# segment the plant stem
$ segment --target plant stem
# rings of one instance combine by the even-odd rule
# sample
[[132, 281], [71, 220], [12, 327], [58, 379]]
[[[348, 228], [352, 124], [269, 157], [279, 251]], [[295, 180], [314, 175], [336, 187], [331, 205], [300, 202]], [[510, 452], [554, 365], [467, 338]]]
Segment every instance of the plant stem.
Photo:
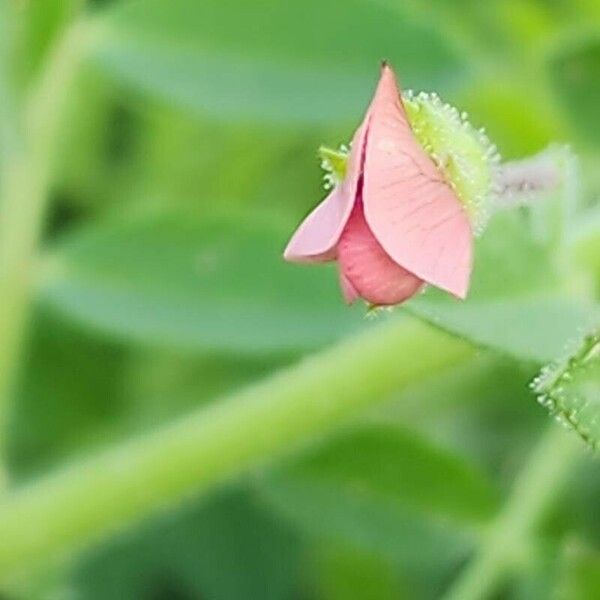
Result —
[[6, 495], [0, 505], [0, 581], [25, 572], [40, 561], [58, 557], [198, 492], [207, 490], [254, 467], [286, 454], [354, 417], [362, 410], [382, 402], [393, 392], [471, 357], [474, 351], [470, 345], [415, 320], [394, 317], [389, 321], [281, 372], [267, 380], [151, 433], [124, 443]]
[[0, 233], [0, 297], [3, 301], [0, 316], [0, 442], [0, 450], [3, 445], [9, 408], [9, 399], [16, 374], [27, 314], [35, 257], [46, 208], [53, 155], [59, 128], [74, 76], [83, 54], [84, 45], [89, 42], [85, 25], [81, 22], [69, 28], [57, 44], [39, 81], [34, 87], [21, 117], [23, 121], [18, 128], [11, 124], [20, 134], [5, 151], [5, 159], [2, 165], [0, 198], [1, 204]]
[[573, 466], [574, 460], [581, 454], [581, 444], [571, 432], [567, 432], [556, 424], [552, 424], [549, 429], [542, 437], [514, 482], [512, 492], [504, 508], [492, 524], [478, 552], [446, 596], [444, 600], [477, 600], [491, 597], [497, 587], [511, 571], [519, 566], [518, 562], [522, 559], [530, 537], [551, 504], [555, 499]]
[[585, 269], [589, 272], [598, 289], [600, 289], [600, 210], [594, 211], [596, 212], [584, 214], [586, 218], [585, 222], [580, 222], [575, 231], [571, 233], [570, 247], [574, 260]]

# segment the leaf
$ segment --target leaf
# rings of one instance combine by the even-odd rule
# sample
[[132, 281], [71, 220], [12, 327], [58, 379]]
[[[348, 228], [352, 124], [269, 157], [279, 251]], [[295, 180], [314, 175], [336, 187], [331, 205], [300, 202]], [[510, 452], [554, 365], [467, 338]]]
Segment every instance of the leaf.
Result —
[[478, 303], [474, 300], [467, 301], [463, 307], [451, 304], [445, 299], [437, 301], [437, 294], [432, 294], [411, 305], [409, 310], [441, 328], [464, 337], [479, 345], [506, 353], [519, 359], [540, 362], [549, 360], [564, 348], [572, 336], [572, 332], [577, 330], [591, 320], [591, 308], [582, 303], [558, 296], [543, 296], [528, 298], [519, 298]]
[[257, 503], [249, 494], [235, 491], [221, 494], [213, 498], [204, 505], [180, 510], [164, 519], [154, 521], [126, 536], [117, 537], [83, 558], [75, 568], [70, 582], [80, 597], [90, 600], [113, 598], [128, 600], [150, 597], [160, 600], [170, 600], [174, 598], [209, 598], [213, 600], [247, 600], [257, 598], [268, 600], [284, 600], [292, 596], [296, 585], [297, 571], [302, 544], [285, 525]]
[[527, 220], [527, 212], [512, 212], [497, 215], [476, 245], [474, 270], [468, 299], [460, 303], [433, 288], [406, 305], [407, 310], [446, 330], [466, 338], [479, 345], [500, 351], [522, 360], [545, 362], [551, 360], [562, 352], [574, 332], [592, 322], [597, 309], [585, 302], [570, 297], [559, 291], [560, 278], [551, 247], [542, 240], [536, 239]]
[[533, 387], [541, 404], [545, 407], [564, 424], [579, 434], [582, 439], [594, 449], [600, 448], [600, 328], [596, 328], [582, 339], [580, 344], [568, 357], [545, 368], [534, 382]]
[[433, 564], [438, 568], [444, 565], [455, 564], [465, 557], [473, 545], [472, 536], [447, 523], [429, 520], [404, 509], [400, 506], [377, 500], [359, 492], [341, 493], [335, 485], [313, 481], [287, 480], [283, 479], [264, 487], [264, 498], [299, 531], [318, 540], [342, 544], [389, 558], [402, 563], [406, 569], [413, 570], [421, 568], [423, 564]]
[[344, 433], [307, 457], [267, 478], [261, 488], [264, 497], [300, 530], [320, 540], [342, 544], [400, 562], [408, 569], [418, 569], [426, 563], [439, 565], [453, 563], [463, 557], [472, 542], [471, 532], [459, 529], [459, 524], [479, 522], [493, 512], [496, 503], [495, 492], [483, 475], [462, 460], [428, 444], [425, 440], [396, 426], [372, 425]]
[[496, 506], [493, 489], [485, 477], [464, 460], [432, 445], [416, 434], [397, 426], [373, 424], [341, 434], [317, 452], [289, 468], [282, 476], [284, 480], [324, 482], [341, 490], [372, 495], [406, 506], [410, 509], [461, 521], [484, 520], [492, 514]]
[[177, 0], [167, 3], [156, 0], [118, 4], [104, 16], [106, 33], [95, 57], [100, 65], [123, 80], [168, 100], [203, 113], [226, 118], [248, 118], [287, 123], [327, 123], [359, 118], [375, 80], [379, 63], [384, 57], [396, 63], [409, 86], [431, 85], [457, 73], [457, 61], [433, 29], [401, 21], [392, 9], [374, 6], [365, 0], [349, 0], [343, 6], [333, 0], [309, 0], [300, 4], [267, 0], [258, 4], [235, 0], [208, 0], [200, 3], [187, 0]]
[[158, 216], [100, 224], [73, 235], [56, 250], [41, 287], [41, 299], [61, 313], [93, 329], [140, 342], [188, 348], [244, 352], [289, 351], [316, 347], [336, 339], [364, 323], [360, 308], [348, 310], [340, 299], [336, 275], [330, 268], [311, 268], [289, 265], [281, 257], [286, 237], [268, 224], [206, 217], [201, 221], [185, 216]]

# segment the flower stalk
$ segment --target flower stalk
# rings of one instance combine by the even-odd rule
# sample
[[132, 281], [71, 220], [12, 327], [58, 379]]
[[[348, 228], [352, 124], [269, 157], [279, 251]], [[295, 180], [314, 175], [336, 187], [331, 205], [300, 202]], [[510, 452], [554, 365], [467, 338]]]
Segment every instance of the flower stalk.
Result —
[[232, 478], [283, 456], [338, 427], [367, 409], [385, 401], [394, 392], [472, 357], [474, 350], [469, 344], [410, 318], [391, 317], [388, 321], [275, 375], [269, 379], [162, 428], [108, 450], [7, 494], [0, 501], [0, 582], [9, 584], [16, 575], [25, 575], [35, 566], [56, 559], [200, 492], [206, 492]]

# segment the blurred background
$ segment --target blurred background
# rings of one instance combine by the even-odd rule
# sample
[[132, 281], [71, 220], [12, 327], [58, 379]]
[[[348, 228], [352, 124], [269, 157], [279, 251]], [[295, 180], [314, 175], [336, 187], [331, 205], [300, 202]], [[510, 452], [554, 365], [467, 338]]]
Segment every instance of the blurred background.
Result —
[[[484, 127], [505, 160], [529, 156], [554, 143], [569, 143], [581, 160], [577, 193], [582, 231], [600, 231], [596, 205], [600, 184], [600, 4], [595, 0], [310, 0], [299, 1], [255, 0], [6, 0], [2, 12], [4, 125], [1, 163], [23, 150], [31, 152], [33, 169], [18, 180], [42, 185], [38, 252], [18, 268], [32, 273], [28, 314], [12, 343], [22, 348], [17, 360], [0, 363], [12, 390], [3, 442], [10, 479], [17, 487], [102, 449], [158, 427], [373, 325], [362, 306], [347, 308], [341, 300], [334, 270], [287, 265], [279, 258], [288, 235], [324, 194], [316, 149], [348, 142], [373, 91], [381, 58], [392, 62], [405, 89], [432, 91], [468, 113], [474, 126]], [[3, 599], [236, 600], [369, 600], [442, 598], [475, 547], [476, 531], [499, 511], [539, 435], [552, 422], [528, 388], [542, 362], [482, 349], [468, 362], [397, 393], [356, 435], [334, 443], [329, 464], [353, 465], [362, 448], [371, 461], [357, 474], [313, 480], [263, 470], [117, 532], [5, 589]], [[600, 597], [600, 466], [588, 455], [567, 474], [570, 482], [517, 571], [493, 598], [589, 600]], [[464, 482], [448, 511], [438, 509], [448, 472]], [[583, 252], [584, 267], [600, 275], [600, 244]], [[562, 280], [569, 295], [598, 292], [575, 276]], [[380, 471], [386, 483], [369, 493], [369, 471]], [[58, 102], [63, 103], [55, 131], [46, 127]], [[5, 322], [16, 320], [3, 299]], [[14, 231], [29, 231], [17, 216]], [[407, 497], [400, 484], [405, 478], [412, 490]], [[5, 198], [0, 220], [11, 210]]]

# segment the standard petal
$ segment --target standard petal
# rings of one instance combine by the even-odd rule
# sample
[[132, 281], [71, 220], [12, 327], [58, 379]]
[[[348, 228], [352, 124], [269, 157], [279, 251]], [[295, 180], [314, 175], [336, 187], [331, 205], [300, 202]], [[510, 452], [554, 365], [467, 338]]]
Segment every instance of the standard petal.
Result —
[[394, 305], [406, 300], [415, 294], [424, 282], [394, 262], [386, 253], [371, 232], [364, 218], [362, 202], [357, 202], [349, 219], [338, 245], [338, 259], [343, 292], [346, 300], [352, 302], [358, 295], [374, 305]]
[[295, 262], [316, 262], [332, 260], [336, 258], [336, 247], [353, 208], [357, 196], [358, 184], [364, 159], [364, 149], [367, 127], [364, 122], [357, 130], [352, 141], [352, 147], [348, 161], [347, 173], [345, 179], [309, 214], [296, 231], [284, 251], [284, 259]]
[[460, 201], [433, 161], [426, 153], [415, 138], [400, 99], [398, 86], [393, 72], [389, 66], [384, 65], [380, 81], [369, 111], [369, 127], [365, 154], [363, 198], [365, 218], [375, 237], [393, 260], [420, 278], [461, 298], [467, 295], [472, 265], [473, 234], [468, 216]]

